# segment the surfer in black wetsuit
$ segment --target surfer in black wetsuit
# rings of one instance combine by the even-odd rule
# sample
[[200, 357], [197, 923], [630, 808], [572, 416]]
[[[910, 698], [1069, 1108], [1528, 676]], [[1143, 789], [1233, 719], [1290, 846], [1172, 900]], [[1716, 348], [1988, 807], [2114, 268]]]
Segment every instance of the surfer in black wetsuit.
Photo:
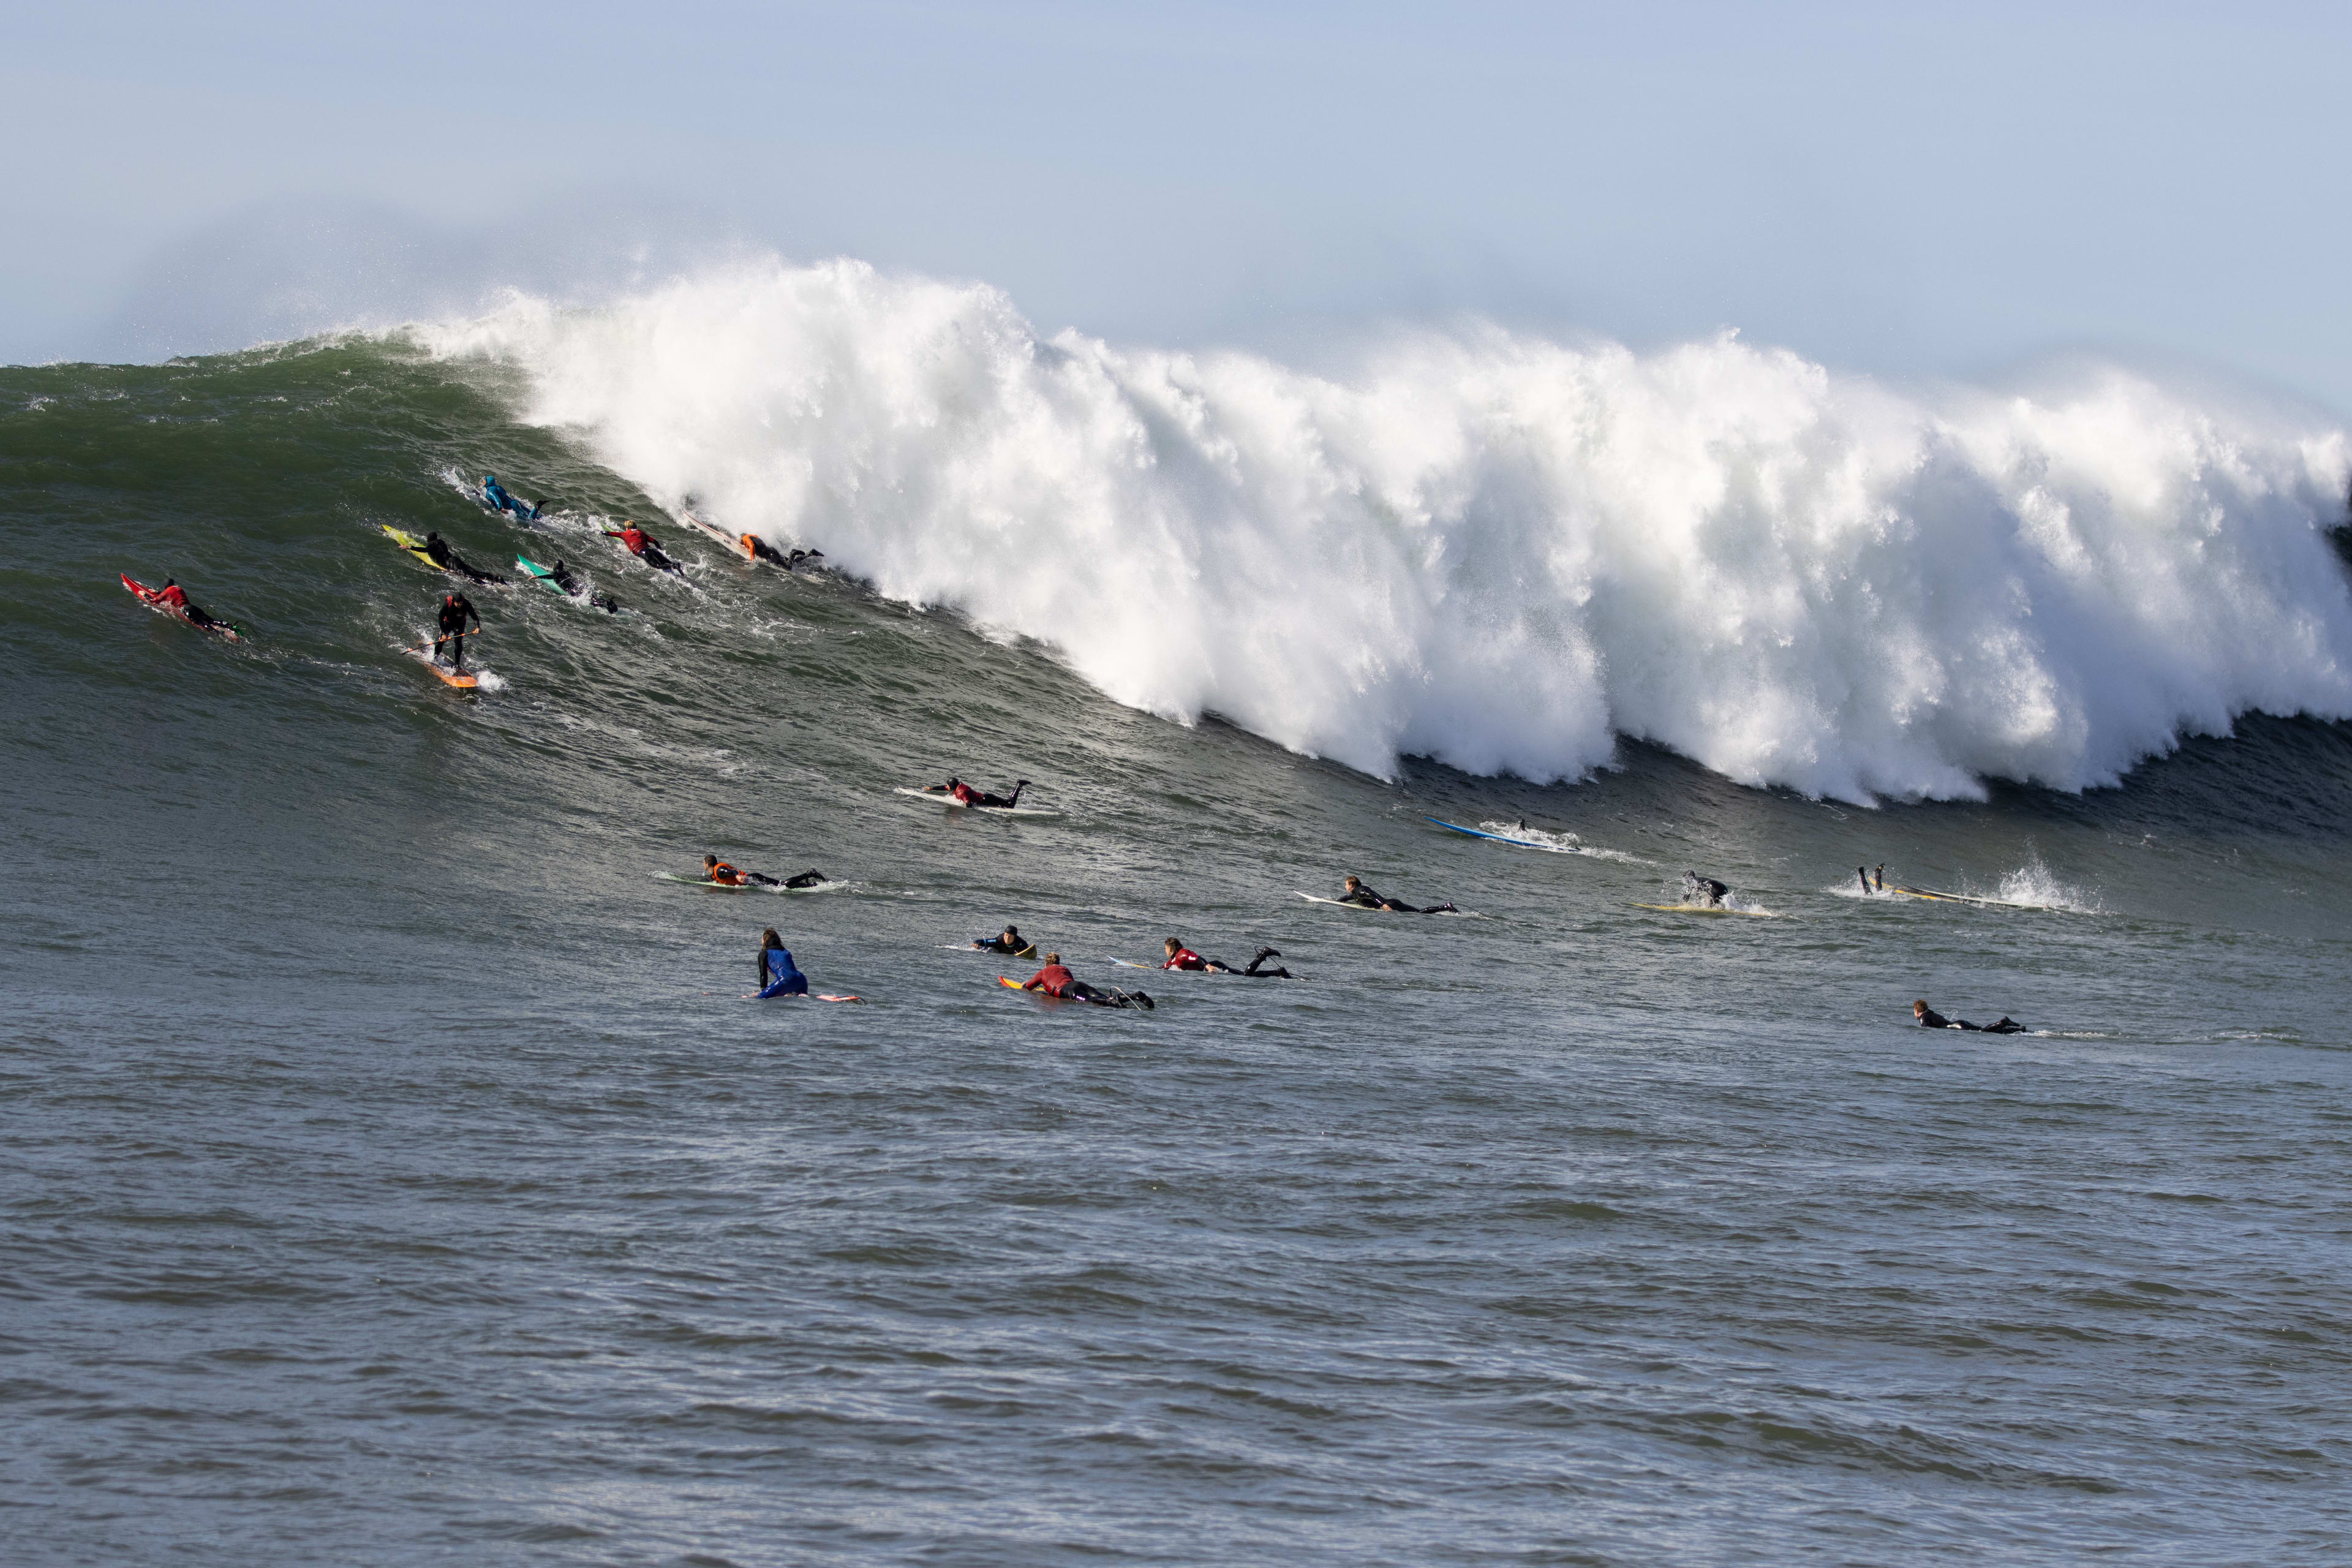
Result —
[[1875, 868], [1875, 891], [1883, 893], [1886, 890], [1884, 879], [1884, 866], [1881, 862]]
[[1001, 933], [994, 937], [977, 939], [971, 944], [974, 949], [1010, 955], [1019, 955], [1032, 950], [1033, 944], [1020, 934], [1015, 925], [1008, 923]]
[[506, 583], [508, 579], [477, 570], [467, 563], [435, 531], [428, 531], [423, 547], [427, 557], [437, 566], [446, 571], [454, 572], [478, 583]]
[[1727, 885], [1712, 879], [1699, 877], [1696, 872], [1685, 869], [1683, 880], [1683, 896], [1685, 903], [1705, 908], [1721, 908], [1730, 890]]
[[480, 618], [471, 603], [460, 593], [453, 592], [446, 595], [439, 608], [437, 624], [440, 634], [433, 644], [434, 658], [438, 660], [445, 643], [455, 641], [450, 664], [453, 672], [462, 673], [467, 619], [470, 616], [478, 632], [481, 629]]
[[[577, 580], [569, 571], [562, 560], [559, 556], [549, 570], [549, 579], [566, 594], [575, 597], [581, 596], [583, 591]], [[608, 594], [592, 594], [587, 596], [592, 606], [611, 614], [616, 614], [621, 606]]]
[[1990, 1026], [1979, 1026], [1966, 1020], [1950, 1020], [1931, 1009], [1924, 999], [1917, 999], [1914, 1005], [1915, 1022], [1921, 1027], [1998, 1034], [2010, 1034], [2026, 1032], [2025, 1026], [2003, 1015], [1996, 1024]]
[[1345, 891], [1338, 902], [1393, 912], [1423, 913], [1458, 912], [1454, 904], [1450, 901], [1424, 908], [1413, 906], [1381, 895], [1361, 883], [1359, 878], [1351, 875], [1345, 879]]
[[156, 601], [169, 606], [192, 625], [201, 627], [235, 631], [232, 623], [213, 617], [192, 602], [173, 577], [167, 577], [165, 585], [155, 594]]

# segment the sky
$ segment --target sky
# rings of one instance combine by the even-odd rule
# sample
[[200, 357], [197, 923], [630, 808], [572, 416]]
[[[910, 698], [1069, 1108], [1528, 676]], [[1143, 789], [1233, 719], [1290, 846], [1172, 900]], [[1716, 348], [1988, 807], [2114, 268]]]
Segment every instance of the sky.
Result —
[[1731, 329], [1835, 365], [1895, 375], [1986, 377], [2080, 351], [2190, 367], [2352, 412], [2352, 311], [2345, 309], [2352, 6], [2305, 5], [1419, 5], [732, 4], [120, 4], [10, 7], [0, 41], [0, 360], [147, 359], [475, 307], [506, 286], [584, 300], [750, 248], [809, 259], [835, 255], [1003, 288], [1045, 332], [1070, 327], [1120, 342], [1305, 353], [1373, 323], [1484, 316], [1531, 331], [1654, 344]]

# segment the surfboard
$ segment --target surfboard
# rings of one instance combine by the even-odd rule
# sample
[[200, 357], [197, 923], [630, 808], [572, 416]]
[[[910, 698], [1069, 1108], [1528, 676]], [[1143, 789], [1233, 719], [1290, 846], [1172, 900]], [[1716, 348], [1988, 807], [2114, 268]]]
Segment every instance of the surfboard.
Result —
[[743, 539], [690, 513], [682, 512], [677, 515], [680, 521], [737, 555], [756, 563], [757, 557]]
[[1024, 947], [1008, 953], [997, 949], [981, 947], [971, 943], [955, 944], [940, 944], [942, 951], [986, 953], [994, 956], [1010, 956], [1017, 959], [1034, 960], [1040, 952], [1034, 942]]
[[730, 883], [717, 882], [706, 878], [698, 878], [672, 873], [656, 873], [657, 879], [683, 885], [729, 892], [818, 893], [836, 890], [849, 885], [845, 879], [832, 879], [799, 888], [790, 888], [780, 884]]
[[1463, 835], [1543, 851], [1559, 852], [1560, 847], [1456, 825], [1423, 813], [1424, 818], [1440, 826]]
[[1960, 902], [1984, 907], [2042, 910], [2051, 910], [2053, 906], [2000, 900], [1902, 886], [1887, 889], [1888, 893], [1927, 900]]
[[974, 810], [1003, 816], [1042, 817], [1058, 817], [1064, 815], [1059, 810], [1024, 805], [1009, 807], [992, 806], [967, 806], [947, 796], [941, 792], [917, 787], [900, 786], [894, 791], [898, 795], [926, 800], [951, 810]]
[[1711, 916], [1732, 915], [1744, 915], [1760, 918], [1779, 918], [1773, 911], [1716, 905], [1674, 904], [1637, 902], [1632, 906], [1663, 912], [1673, 912]]
[[230, 642], [245, 641], [243, 632], [232, 623], [201, 625], [190, 619], [174, 606], [161, 601], [161, 590], [152, 589], [123, 574], [118, 574], [122, 584], [152, 611], [180, 622], [200, 631], [216, 635]]
[[412, 655], [446, 685], [459, 689], [473, 689], [478, 686], [478, 677], [471, 674], [455, 673], [427, 654], [421, 651]]
[[571, 596], [554, 578], [551, 570], [519, 554], [515, 559], [516, 567], [527, 576], [541, 584], [551, 591], [567, 597]]
[[443, 570], [425, 550], [424, 541], [416, 535], [387, 525], [380, 525], [382, 531], [398, 546], [428, 568], [436, 572]]

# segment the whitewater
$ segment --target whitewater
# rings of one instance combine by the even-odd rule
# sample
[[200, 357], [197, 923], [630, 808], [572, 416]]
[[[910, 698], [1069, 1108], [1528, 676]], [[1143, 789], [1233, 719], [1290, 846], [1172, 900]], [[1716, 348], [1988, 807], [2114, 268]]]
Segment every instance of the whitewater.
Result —
[[1609, 342], [1566, 344], [1486, 325], [1393, 331], [1362, 348], [1349, 374], [1311, 374], [1254, 354], [1119, 347], [1070, 330], [1045, 336], [995, 288], [892, 274], [852, 259], [801, 266], [772, 259], [722, 267], [588, 309], [517, 294], [478, 318], [406, 327], [394, 335], [511, 388], [519, 419], [561, 432], [667, 509], [695, 509], [781, 545], [814, 545], [890, 599], [959, 609], [993, 635], [1044, 644], [1110, 699], [1185, 724], [1213, 714], [1295, 751], [1391, 778], [1402, 756], [1548, 783], [1610, 765], [1622, 736], [1668, 747], [1733, 780], [1848, 801], [1982, 797], [1988, 779], [2084, 790], [2252, 711], [2335, 719], [2352, 714], [2352, 599], [2324, 530], [2342, 520], [2352, 449], [2340, 425], [2183, 394], [2122, 368], [2085, 368], [2033, 393], [1894, 385], [1726, 335], [1644, 353]]

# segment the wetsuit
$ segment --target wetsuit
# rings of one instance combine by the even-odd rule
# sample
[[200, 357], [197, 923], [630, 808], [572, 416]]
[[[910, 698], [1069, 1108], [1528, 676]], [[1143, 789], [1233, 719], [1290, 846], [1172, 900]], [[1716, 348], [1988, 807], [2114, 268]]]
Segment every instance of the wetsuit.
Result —
[[541, 510], [535, 505], [528, 508], [506, 492], [493, 476], [485, 475], [483, 489], [486, 499], [499, 511], [510, 513], [526, 521], [535, 520]]
[[1075, 978], [1066, 965], [1056, 963], [1045, 966], [1024, 985], [1023, 990], [1034, 989], [1057, 999], [1080, 1000], [1100, 1006], [1152, 1008], [1156, 1005], [1146, 993], [1105, 992]]
[[1388, 898], [1360, 884], [1354, 892], [1345, 893], [1335, 901], [1393, 912], [1425, 913], [1455, 912], [1455, 906], [1450, 901], [1425, 908], [1417, 907]]
[[1873, 892], [1869, 877], [1865, 868], [1858, 867], [1857, 873], [1863, 893], [1867, 896]]
[[436, 532], [428, 535], [424, 548], [428, 558], [436, 565], [445, 570], [454, 572], [478, 583], [505, 583], [507, 579], [479, 571], [465, 562]]
[[1211, 971], [1230, 972], [1229, 966], [1220, 963], [1214, 963], [1190, 949], [1180, 947], [1177, 952], [1169, 958], [1159, 967], [1164, 970], [1203, 972]]
[[1886, 891], [1883, 873], [1884, 869], [1883, 862], [1875, 868], [1875, 890], [1879, 892]]
[[1922, 1027], [2000, 1034], [2026, 1032], [2025, 1026], [2004, 1016], [1992, 1026], [1979, 1026], [1966, 1020], [1948, 1020], [1930, 1008], [1917, 1016], [1916, 1022]]
[[[549, 580], [568, 595], [579, 598], [583, 594], [583, 587], [559, 557], [549, 571]], [[592, 606], [602, 610], [608, 614], [616, 614], [620, 608], [616, 601], [608, 595], [593, 594], [587, 596]]]
[[1262, 968], [1266, 959], [1282, 956], [1277, 949], [1262, 948], [1247, 967], [1238, 973], [1247, 977], [1291, 979], [1295, 977], [1285, 967], [1277, 966], [1272, 969]]
[[1683, 884], [1685, 901], [1706, 907], [1717, 907], [1723, 904], [1730, 890], [1727, 885], [1716, 879], [1698, 877], [1696, 873], [1685, 871]]
[[806, 976], [799, 971], [789, 950], [780, 946], [761, 949], [759, 954], [760, 998], [764, 999], [786, 995], [807, 995], [809, 988]]
[[433, 647], [435, 658], [439, 658], [444, 643], [455, 638], [450, 668], [454, 671], [462, 671], [466, 621], [470, 616], [478, 631], [481, 626], [478, 612], [462, 595], [453, 595], [446, 597], [439, 608], [438, 626], [441, 636], [436, 638]]
[[1000, 795], [980, 790], [959, 781], [952, 781], [943, 789], [945, 793], [961, 805], [1008, 808], [1017, 805], [1018, 797], [1029, 781], [1019, 780], [1009, 795]]

